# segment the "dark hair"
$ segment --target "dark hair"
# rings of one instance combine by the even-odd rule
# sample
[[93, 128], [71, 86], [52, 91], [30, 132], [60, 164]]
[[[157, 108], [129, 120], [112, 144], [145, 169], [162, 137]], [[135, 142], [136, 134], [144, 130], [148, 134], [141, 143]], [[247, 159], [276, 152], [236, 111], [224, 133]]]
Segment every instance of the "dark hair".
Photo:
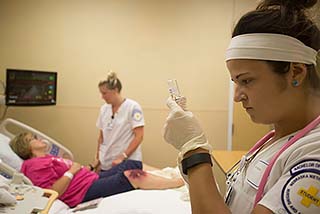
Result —
[[119, 79], [117, 78], [117, 74], [115, 73], [116, 72], [110, 71], [107, 76], [107, 79], [99, 82], [98, 86], [101, 87], [101, 86], [105, 86], [109, 89], [111, 90], [118, 89], [119, 94], [122, 88], [122, 85]]
[[[233, 37], [244, 34], [257, 33], [270, 33], [287, 35], [295, 38], [317, 51], [320, 49], [320, 31], [316, 24], [307, 16], [307, 10], [313, 7], [317, 2], [317, 0], [265, 0], [260, 3], [254, 11], [249, 12], [240, 18], [233, 31], [232, 36]], [[320, 89], [320, 71], [317, 72], [315, 65], [307, 65], [308, 74], [307, 79], [309, 82], [311, 88], [316, 89]], [[290, 66], [290, 62], [267, 61], [271, 66], [275, 72], [282, 74], [288, 72]]]

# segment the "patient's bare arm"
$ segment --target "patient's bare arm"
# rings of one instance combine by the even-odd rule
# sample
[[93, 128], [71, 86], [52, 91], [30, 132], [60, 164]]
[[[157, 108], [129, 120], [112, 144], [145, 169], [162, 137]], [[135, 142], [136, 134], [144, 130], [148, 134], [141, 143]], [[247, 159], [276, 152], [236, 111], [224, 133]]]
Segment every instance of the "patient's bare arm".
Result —
[[128, 179], [133, 187], [137, 189], [164, 189], [180, 187], [180, 186], [184, 185], [182, 178], [166, 178], [151, 174], [145, 171], [139, 169], [136, 169], [132, 170], [126, 170], [124, 173], [125, 175]]
[[[57, 180], [55, 182], [51, 187], [51, 189], [56, 191], [56, 193], [57, 191], [60, 197], [66, 190], [71, 181], [71, 179], [70, 178], [66, 176], [62, 176]], [[73, 163], [69, 170], [67, 171], [74, 175], [80, 170], [81, 166], [79, 163], [75, 162], [73, 162]]]

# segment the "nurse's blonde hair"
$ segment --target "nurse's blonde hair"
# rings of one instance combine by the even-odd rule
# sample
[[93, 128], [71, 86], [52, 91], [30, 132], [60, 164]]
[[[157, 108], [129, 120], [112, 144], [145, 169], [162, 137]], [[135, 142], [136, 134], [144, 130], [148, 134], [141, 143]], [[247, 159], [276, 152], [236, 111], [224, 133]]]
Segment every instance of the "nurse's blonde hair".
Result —
[[99, 87], [104, 86], [109, 89], [112, 90], [113, 90], [117, 89], [120, 94], [121, 88], [122, 90], [122, 85], [119, 79], [118, 78], [116, 73], [112, 71], [109, 71], [107, 75], [107, 79], [105, 80], [100, 81], [98, 85]]

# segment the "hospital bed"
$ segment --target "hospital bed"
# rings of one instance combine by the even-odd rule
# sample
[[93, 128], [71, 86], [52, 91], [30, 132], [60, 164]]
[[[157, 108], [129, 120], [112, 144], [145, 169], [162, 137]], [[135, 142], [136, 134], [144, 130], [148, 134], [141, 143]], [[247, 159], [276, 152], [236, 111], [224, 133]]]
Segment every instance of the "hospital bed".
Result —
[[[77, 213], [84, 214], [97, 214], [101, 213], [116, 214], [168, 214], [172, 213], [177, 214], [191, 214], [191, 209], [190, 202], [188, 199], [188, 189], [184, 186], [176, 189], [156, 190], [136, 190], [111, 196], [105, 198], [83, 203], [78, 207], [71, 209], [61, 201], [57, 199], [53, 202], [48, 202], [48, 206], [44, 209], [48, 209], [49, 214]], [[4, 177], [9, 180], [14, 178], [15, 174], [19, 173], [22, 161], [11, 149], [8, 143], [16, 134], [25, 131], [32, 132], [44, 140], [48, 145], [48, 153], [53, 155], [71, 159], [73, 159], [72, 152], [52, 138], [41, 132], [23, 123], [13, 119], [8, 118], [1, 122], [0, 127], [0, 176]], [[176, 169], [168, 168], [151, 172], [160, 176], [169, 177], [173, 175]], [[32, 182], [26, 177], [22, 175], [22, 180], [24, 185], [32, 186]], [[50, 193], [54, 196], [49, 199], [55, 198], [54, 193]], [[35, 187], [40, 190], [42, 188]], [[76, 208], [80, 208], [76, 212]], [[1, 205], [0, 207], [0, 214], [1, 212]], [[42, 211], [41, 213], [47, 213]]]

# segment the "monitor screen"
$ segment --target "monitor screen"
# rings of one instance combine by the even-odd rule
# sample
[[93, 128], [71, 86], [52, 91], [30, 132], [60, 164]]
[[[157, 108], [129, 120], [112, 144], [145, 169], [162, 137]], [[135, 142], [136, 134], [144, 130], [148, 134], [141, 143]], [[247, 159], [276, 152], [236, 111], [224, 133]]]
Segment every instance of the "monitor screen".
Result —
[[6, 105], [18, 105], [22, 106], [43, 105], [55, 105], [56, 103], [57, 74], [57, 72], [39, 71], [29, 70], [7, 69], [6, 78]]

